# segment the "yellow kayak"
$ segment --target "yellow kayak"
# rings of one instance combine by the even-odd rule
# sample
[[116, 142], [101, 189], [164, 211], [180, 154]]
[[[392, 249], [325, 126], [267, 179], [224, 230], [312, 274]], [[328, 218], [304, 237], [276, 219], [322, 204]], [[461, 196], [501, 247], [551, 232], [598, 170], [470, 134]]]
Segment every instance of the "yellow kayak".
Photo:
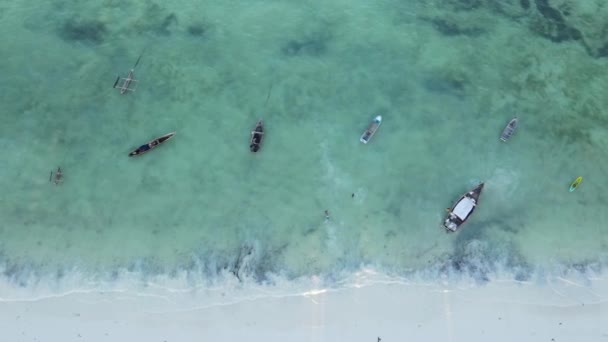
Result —
[[578, 186], [582, 181], [584, 177], [580, 176], [574, 180], [571, 185], [569, 189], [570, 192], [573, 192]]

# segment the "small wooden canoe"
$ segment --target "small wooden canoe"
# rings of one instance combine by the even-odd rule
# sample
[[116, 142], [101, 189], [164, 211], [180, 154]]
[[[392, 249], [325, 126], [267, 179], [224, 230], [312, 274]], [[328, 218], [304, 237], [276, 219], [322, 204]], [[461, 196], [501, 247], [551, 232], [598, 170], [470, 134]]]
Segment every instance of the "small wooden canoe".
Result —
[[59, 167], [58, 167], [53, 178], [53, 171], [50, 172], [49, 181], [50, 183], [52, 179], [56, 185], [58, 185], [63, 182], [63, 173], [61, 168]]
[[171, 138], [175, 135], [175, 132], [172, 132], [157, 138], [143, 145], [142, 145], [131, 152], [129, 153], [129, 157], [130, 157], [143, 154], [159, 146]]
[[480, 183], [478, 186], [461, 196], [451, 208], [447, 208], [448, 215], [443, 224], [447, 232], [455, 232], [464, 224], [474, 211], [478, 203], [479, 197], [484, 186], [484, 183]]
[[500, 140], [504, 142], [508, 141], [516, 131], [518, 124], [518, 118], [514, 116], [509, 122], [503, 130], [500, 137]]
[[360, 141], [366, 145], [369, 141], [374, 135], [380, 126], [382, 122], [382, 117], [378, 114], [372, 121], [364, 132], [360, 138]]
[[253, 152], [258, 152], [261, 147], [262, 139], [263, 141], [264, 132], [263, 121], [260, 119], [256, 124], [254, 128], [251, 132], [250, 147], [250, 151]]

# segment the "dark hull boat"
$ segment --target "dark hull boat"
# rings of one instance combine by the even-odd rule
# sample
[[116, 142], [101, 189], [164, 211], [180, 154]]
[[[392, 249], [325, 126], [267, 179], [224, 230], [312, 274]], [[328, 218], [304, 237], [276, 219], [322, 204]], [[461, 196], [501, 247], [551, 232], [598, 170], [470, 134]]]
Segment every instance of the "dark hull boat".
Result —
[[263, 121], [259, 120], [251, 133], [250, 147], [250, 151], [253, 152], [258, 152], [261, 147], [261, 145], [263, 138], [264, 134]]
[[480, 183], [478, 186], [461, 196], [452, 207], [447, 209], [448, 213], [443, 225], [447, 232], [455, 232], [464, 224], [474, 211], [478, 203], [479, 197], [484, 186], [484, 183]]
[[175, 135], [175, 132], [172, 132], [155, 139], [151, 141], [146, 144], [142, 145], [136, 149], [129, 153], [129, 157], [140, 155], [149, 151], [159, 146], [171, 138]]
[[518, 117], [513, 117], [503, 130], [500, 137], [500, 140], [504, 142], [508, 141], [516, 131], [518, 124]]

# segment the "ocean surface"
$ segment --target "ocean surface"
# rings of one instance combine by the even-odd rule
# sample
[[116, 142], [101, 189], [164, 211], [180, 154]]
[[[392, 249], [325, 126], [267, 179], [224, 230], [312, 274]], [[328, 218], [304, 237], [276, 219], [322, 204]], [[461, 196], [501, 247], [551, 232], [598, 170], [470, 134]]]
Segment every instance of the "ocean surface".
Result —
[[[271, 1], [42, 1], [22, 0], [0, 2], [0, 96], [2, 107], [0, 118], [0, 278], [15, 289], [45, 289], [54, 291], [103, 286], [128, 278], [144, 285], [161, 278], [195, 287], [215, 286], [223, 282], [277, 285], [300, 279], [314, 279], [326, 285], [341, 284], [365, 268], [394, 277], [435, 282], [455, 281], [466, 278], [480, 285], [497, 278], [541, 283], [553, 275], [574, 274], [588, 281], [608, 265], [608, 181], [608, 96], [608, 53], [597, 40], [602, 27], [593, 24], [606, 16], [601, 2], [585, 1], [585, 5], [556, 6], [553, 1], [357, 0]], [[481, 181], [486, 183], [479, 206], [468, 223], [458, 233], [448, 234], [441, 227], [446, 207]], [[138, 146], [173, 130], [177, 135], [157, 150], [131, 159], [126, 155]], [[125, 76], [141, 55], [135, 71], [136, 91], [123, 95], [111, 87], [118, 75]], [[266, 133], [260, 153], [249, 152], [250, 131], [259, 119], [264, 119]], [[382, 115], [384, 123], [368, 145], [360, 144], [359, 137], [375, 115]], [[505, 144], [498, 139], [503, 128], [514, 115], [521, 121], [517, 133]], [[63, 170], [63, 183], [56, 185], [48, 180], [58, 166]], [[567, 190], [577, 176], [585, 178], [575, 192]]]

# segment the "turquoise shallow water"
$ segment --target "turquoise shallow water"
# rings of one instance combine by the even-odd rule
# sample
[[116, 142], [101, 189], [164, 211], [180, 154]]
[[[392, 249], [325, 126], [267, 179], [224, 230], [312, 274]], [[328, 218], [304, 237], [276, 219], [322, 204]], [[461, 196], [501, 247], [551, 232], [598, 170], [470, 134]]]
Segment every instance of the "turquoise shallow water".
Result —
[[[532, 31], [541, 14], [530, 10], [520, 17], [509, 17], [492, 6], [464, 10], [453, 2], [379, 1], [250, 2], [168, 3], [111, 2], [83, 5], [64, 1], [38, 3], [25, 1], [0, 5], [4, 63], [0, 64], [2, 99], [0, 186], [4, 193], [0, 201], [0, 242], [3, 276], [24, 286], [49, 273], [59, 280], [71, 271], [107, 278], [122, 270], [171, 275], [184, 270], [208, 281], [226, 272], [264, 282], [271, 273], [294, 277], [320, 275], [330, 280], [369, 264], [397, 275], [419, 270], [433, 275], [466, 273], [482, 280], [503, 269], [518, 279], [529, 279], [537, 270], [570, 268], [598, 271], [605, 263], [608, 238], [605, 228], [608, 185], [603, 177], [608, 168], [606, 124], [606, 58], [593, 56], [577, 41], [557, 43]], [[487, 182], [478, 211], [461, 232], [448, 235], [440, 229], [445, 207], [479, 181]], [[137, 72], [137, 91], [122, 97], [111, 86], [117, 74], [125, 74], [144, 50]], [[170, 130], [178, 133], [167, 145], [138, 158], [127, 158], [129, 150]], [[267, 132], [261, 153], [248, 152], [249, 132], [257, 120], [263, 117]], [[360, 144], [359, 136], [376, 113], [383, 115], [384, 123], [369, 145]], [[520, 129], [507, 145], [497, 140], [503, 127], [514, 114], [520, 118]], [[59, 165], [64, 170], [65, 182], [57, 187], [48, 182], [49, 172]], [[581, 174], [585, 180], [576, 192], [568, 193], [569, 182]], [[323, 211], [329, 210], [332, 218], [326, 222]]]

